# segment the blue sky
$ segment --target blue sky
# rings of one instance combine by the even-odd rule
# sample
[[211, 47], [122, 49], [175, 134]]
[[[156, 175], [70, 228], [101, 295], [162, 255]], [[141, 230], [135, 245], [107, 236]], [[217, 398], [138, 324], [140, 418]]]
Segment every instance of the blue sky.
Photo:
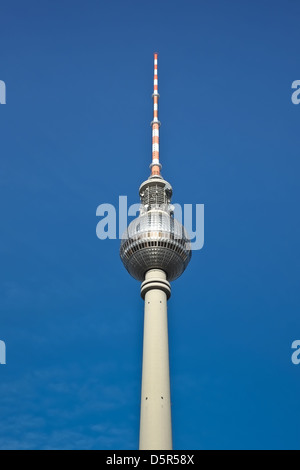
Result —
[[7, 104], [0, 107], [0, 207], [1, 211], [0, 338], [7, 343], [7, 366], [0, 366], [0, 448], [37, 449], [136, 449], [138, 440], [143, 314], [143, 303], [139, 295], [139, 284], [127, 274], [119, 259], [119, 242], [96, 238], [96, 207], [103, 203], [118, 204], [119, 195], [127, 195], [129, 204], [138, 202], [138, 185], [148, 177], [151, 151], [153, 52], [159, 51], [159, 87], [163, 176], [173, 185], [175, 203], [205, 204], [205, 247], [194, 254], [188, 270], [173, 285], [169, 308], [170, 355], [174, 444], [175, 449], [300, 449], [299, 410], [300, 368], [291, 363], [291, 343], [300, 338], [299, 249], [299, 190], [300, 106], [291, 104], [292, 82], [300, 79], [299, 52], [299, 26], [300, 4], [296, 1], [164, 1], [156, 3], [143, 1], [26, 1], [1, 1], [0, 58], [0, 77], [7, 85]]

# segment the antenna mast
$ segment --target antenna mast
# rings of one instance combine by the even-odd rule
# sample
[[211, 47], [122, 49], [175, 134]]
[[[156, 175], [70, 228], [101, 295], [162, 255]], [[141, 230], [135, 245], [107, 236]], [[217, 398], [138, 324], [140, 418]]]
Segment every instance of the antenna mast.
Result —
[[154, 52], [154, 89], [152, 97], [153, 99], [153, 121], [151, 122], [152, 132], [152, 162], [150, 166], [151, 170], [151, 176], [160, 176], [161, 165], [159, 161], [159, 129], [161, 124], [158, 118], [158, 102], [159, 98], [158, 87], [158, 54]]

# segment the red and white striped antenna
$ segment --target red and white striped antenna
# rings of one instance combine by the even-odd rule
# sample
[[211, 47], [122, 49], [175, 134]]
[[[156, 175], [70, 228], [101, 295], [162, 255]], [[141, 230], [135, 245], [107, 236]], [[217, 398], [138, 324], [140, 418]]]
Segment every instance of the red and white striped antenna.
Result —
[[158, 54], [154, 52], [154, 91], [152, 96], [153, 100], [153, 121], [151, 122], [152, 132], [152, 162], [150, 166], [151, 170], [151, 176], [160, 176], [161, 165], [159, 161], [159, 134], [160, 122], [158, 119], [158, 102], [159, 98], [158, 87]]

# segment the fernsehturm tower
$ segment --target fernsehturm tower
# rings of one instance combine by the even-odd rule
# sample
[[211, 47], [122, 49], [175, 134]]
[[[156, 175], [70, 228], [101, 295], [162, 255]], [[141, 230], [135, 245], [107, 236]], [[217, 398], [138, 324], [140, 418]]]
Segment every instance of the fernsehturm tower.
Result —
[[158, 102], [159, 98], [158, 87], [157, 54], [154, 54], [154, 66], [153, 119], [151, 123], [152, 131], [152, 152], [151, 175], [140, 187], [139, 192], [141, 203], [139, 217], [132, 221], [123, 236], [120, 249], [120, 254], [123, 264], [131, 275], [137, 280], [142, 281], [141, 288], [141, 295], [145, 302], [144, 317], [144, 333], [141, 402], [140, 429], [140, 450], [167, 450], [172, 449], [172, 435], [169, 360], [167, 302], [171, 294], [170, 282], [178, 278], [186, 268], [191, 258], [190, 241], [184, 228], [174, 217], [174, 208], [171, 204], [172, 187], [161, 175], [161, 166], [159, 158], [159, 137], [160, 123], [158, 119]]

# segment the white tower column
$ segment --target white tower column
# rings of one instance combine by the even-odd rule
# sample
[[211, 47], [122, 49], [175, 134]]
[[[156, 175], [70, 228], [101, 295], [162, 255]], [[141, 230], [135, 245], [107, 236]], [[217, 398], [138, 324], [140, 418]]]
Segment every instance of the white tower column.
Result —
[[172, 443], [171, 410], [170, 387], [169, 360], [168, 333], [167, 306], [167, 301], [171, 293], [170, 285], [166, 278], [165, 272], [159, 269], [151, 269], [146, 273], [145, 280], [142, 284], [141, 289], [141, 294], [145, 302], [144, 329], [142, 382], [140, 428], [140, 443], [139, 448], [142, 450], [172, 450]]

